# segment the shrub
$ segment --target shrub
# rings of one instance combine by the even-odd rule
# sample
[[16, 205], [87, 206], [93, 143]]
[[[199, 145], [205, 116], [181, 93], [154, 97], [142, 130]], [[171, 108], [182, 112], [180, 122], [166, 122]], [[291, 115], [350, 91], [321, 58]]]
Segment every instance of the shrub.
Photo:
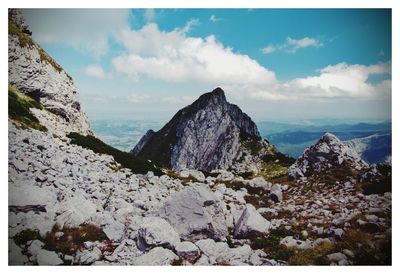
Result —
[[73, 132], [67, 135], [71, 140], [71, 143], [92, 150], [97, 153], [104, 154], [112, 155], [116, 161], [122, 165], [123, 167], [131, 169], [135, 173], [145, 174], [149, 171], [155, 172], [153, 173], [159, 176], [164, 174], [160, 169], [149, 162], [145, 160], [130, 153], [121, 151], [106, 144], [97, 138], [91, 135], [84, 136], [78, 133]]

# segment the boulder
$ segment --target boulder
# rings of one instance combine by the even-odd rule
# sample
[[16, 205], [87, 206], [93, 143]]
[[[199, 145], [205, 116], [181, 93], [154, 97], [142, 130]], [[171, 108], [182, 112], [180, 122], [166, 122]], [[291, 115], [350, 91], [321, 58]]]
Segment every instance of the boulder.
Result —
[[38, 265], [47, 265], [49, 266], [60, 265], [64, 263], [58, 256], [54, 251], [50, 251], [42, 249], [42, 250], [39, 251], [36, 257]]
[[193, 241], [206, 238], [211, 238], [217, 240], [225, 240], [228, 233], [221, 201], [215, 195], [209, 188], [203, 185], [193, 185], [171, 195], [169, 199], [165, 203], [160, 212], [160, 216], [166, 219], [175, 229], [183, 240]]
[[172, 249], [176, 247], [180, 241], [179, 235], [169, 223], [165, 220], [161, 218], [157, 217], [145, 217], [142, 221], [138, 230], [137, 245], [140, 250], [148, 250], [152, 248], [157, 246], [161, 246], [167, 248]]
[[287, 236], [280, 241], [280, 245], [283, 245], [289, 248], [293, 248], [292, 247], [300, 249], [306, 249], [311, 247], [312, 246], [312, 242], [309, 240], [308, 239], [305, 241], [294, 239], [293, 236]]
[[271, 199], [275, 202], [281, 202], [283, 198], [282, 190], [281, 185], [277, 184], [272, 185], [270, 192], [271, 191], [270, 195]]
[[179, 257], [190, 262], [194, 262], [200, 256], [200, 252], [198, 247], [194, 244], [190, 242], [186, 241], [182, 242], [181, 242], [175, 247], [176, 253]]
[[93, 264], [96, 261], [100, 260], [102, 254], [100, 249], [98, 247], [94, 247], [92, 250], [83, 250], [83, 251], [78, 253], [76, 257], [77, 257], [77, 260], [80, 264], [89, 265]]
[[335, 252], [337, 253], [334, 253], [327, 255], [328, 260], [332, 262], [338, 262], [342, 260], [347, 260], [347, 259], [346, 255], [340, 252]]
[[238, 220], [235, 225], [234, 232], [234, 236], [237, 238], [244, 238], [261, 236], [268, 232], [270, 226], [270, 222], [265, 219], [255, 208], [252, 204], [247, 204], [246, 207]]
[[170, 265], [175, 261], [179, 260], [179, 257], [169, 250], [161, 247], [155, 247], [148, 252], [138, 257], [134, 260], [134, 265], [151, 266], [155, 266]]
[[196, 180], [200, 182], [202, 182], [206, 180], [205, 176], [201, 171], [193, 170], [183, 170], [179, 172], [179, 177], [184, 178], [188, 178], [192, 177]]

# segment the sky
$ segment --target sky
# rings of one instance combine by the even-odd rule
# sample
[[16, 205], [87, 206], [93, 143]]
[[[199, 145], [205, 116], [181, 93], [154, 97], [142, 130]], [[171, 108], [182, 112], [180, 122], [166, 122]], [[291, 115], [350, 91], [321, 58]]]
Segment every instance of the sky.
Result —
[[91, 121], [105, 119], [155, 119], [168, 120], [181, 108], [191, 103], [202, 94], [218, 87], [224, 88], [228, 101], [236, 104], [256, 121], [270, 120], [275, 121], [306, 119], [391, 120], [391, 9], [145, 9], [122, 10], [114, 9], [60, 9], [52, 10], [40, 9], [28, 10], [23, 12], [33, 33], [33, 37], [73, 78], [79, 90], [83, 107]]

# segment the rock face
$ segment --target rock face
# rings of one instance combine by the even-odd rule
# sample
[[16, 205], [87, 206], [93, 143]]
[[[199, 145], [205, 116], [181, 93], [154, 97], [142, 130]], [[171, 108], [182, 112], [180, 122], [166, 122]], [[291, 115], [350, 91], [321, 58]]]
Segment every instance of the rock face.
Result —
[[356, 152], [351, 149], [337, 138], [336, 136], [330, 133], [326, 133], [316, 143], [305, 150], [304, 152], [289, 169], [289, 178], [296, 180], [307, 177], [312, 174], [324, 172], [331, 170], [332, 168], [339, 167], [351, 169], [355, 171], [359, 171], [368, 168], [368, 164], [361, 159]]
[[275, 148], [262, 139], [255, 124], [248, 115], [242, 112], [238, 106], [231, 104], [226, 101], [224, 92], [221, 88], [217, 88], [211, 92], [203, 94], [193, 103], [177, 112], [173, 118], [158, 132], [149, 131], [139, 142], [131, 153], [170, 167], [175, 170], [194, 169], [208, 171], [215, 169], [236, 169], [247, 170], [265, 154], [271, 154]]
[[207, 238], [211, 238], [217, 240], [225, 240], [227, 233], [228, 233], [221, 201], [208, 189], [205, 186], [199, 185], [188, 187], [181, 191], [172, 195], [165, 203], [160, 214], [162, 216], [167, 219], [179, 234], [181, 239], [191, 241]]
[[[72, 79], [55, 60], [50, 57], [39, 45], [32, 40], [31, 33], [22, 16], [19, 10], [11, 9], [9, 13], [8, 53], [8, 78], [9, 84], [15, 87], [20, 91], [28, 95], [44, 106], [47, 111], [56, 115], [57, 122], [64, 125], [58, 134], [68, 133], [73, 131], [79, 132], [85, 135], [91, 133], [89, 123], [87, 118], [81, 107], [79, 99], [78, 91]], [[44, 119], [49, 120], [51, 116], [47, 115], [48, 113], [44, 112], [36, 115], [41, 122]], [[44, 126], [48, 123], [43, 122]]]

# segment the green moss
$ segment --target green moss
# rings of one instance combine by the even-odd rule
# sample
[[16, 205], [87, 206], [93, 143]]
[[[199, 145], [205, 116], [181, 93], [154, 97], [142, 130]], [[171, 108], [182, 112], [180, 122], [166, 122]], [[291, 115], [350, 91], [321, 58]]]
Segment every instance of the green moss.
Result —
[[266, 162], [262, 164], [259, 175], [263, 177], [264, 177], [265, 180], [270, 180], [281, 176], [287, 174], [288, 170], [288, 168], [277, 163], [271, 162]]
[[133, 155], [133, 154], [121, 151], [110, 146], [93, 136], [89, 135], [85, 136], [75, 132], [67, 135], [71, 140], [71, 143], [78, 145], [85, 148], [90, 149], [97, 153], [104, 154], [112, 155], [116, 161], [120, 164], [125, 168], [129, 168], [135, 173], [145, 174], [149, 171], [153, 171], [155, 175], [163, 175], [162, 171], [151, 163], [139, 157]]
[[43, 107], [34, 100], [28, 96], [18, 93], [13, 87], [9, 86], [8, 89], [8, 114], [11, 119], [18, 122], [22, 128], [32, 128], [43, 131], [47, 131], [47, 128], [45, 126], [41, 125], [39, 121], [30, 110], [30, 108], [35, 108], [42, 109]]

